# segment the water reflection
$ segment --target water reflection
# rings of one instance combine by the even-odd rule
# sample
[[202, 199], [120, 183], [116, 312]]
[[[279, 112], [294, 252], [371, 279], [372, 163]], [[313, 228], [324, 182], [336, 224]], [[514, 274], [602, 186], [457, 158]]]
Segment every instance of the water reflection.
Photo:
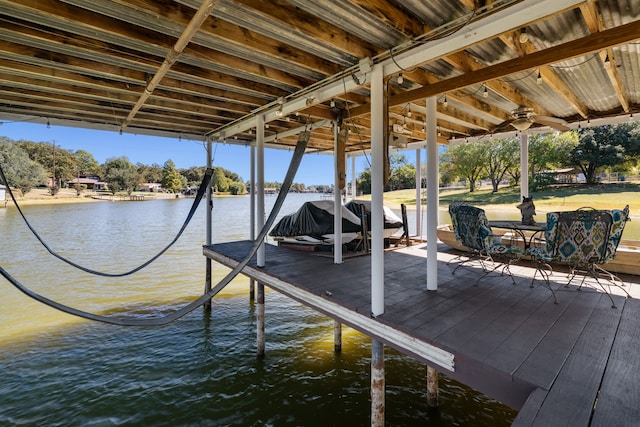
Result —
[[[125, 328], [80, 320], [35, 303], [4, 282], [0, 283], [0, 425], [238, 425], [367, 425], [369, 418], [369, 375], [370, 339], [346, 327], [341, 354], [333, 352], [333, 321], [275, 292], [266, 290], [266, 358], [255, 358], [255, 312], [248, 300], [248, 280], [240, 277], [214, 299], [210, 315], [200, 309], [164, 327]], [[201, 295], [204, 284], [204, 216], [201, 208], [179, 243], [156, 262], [135, 275], [117, 279], [90, 276], [52, 258], [37, 242], [10, 208], [0, 216], [3, 245], [2, 265], [24, 284], [53, 299], [90, 312], [148, 315], [169, 312]], [[47, 243], [74, 261], [103, 271], [126, 271], [145, 261], [173, 238], [190, 208], [190, 200], [26, 207], [25, 212]], [[386, 348], [388, 425], [509, 425], [515, 412], [443, 377], [440, 411], [434, 413], [426, 407], [425, 366]], [[214, 208], [215, 242], [248, 237], [248, 198], [215, 199]], [[285, 204], [282, 215], [295, 211], [307, 195], [292, 195]], [[223, 277], [228, 270], [214, 264], [214, 281]]]

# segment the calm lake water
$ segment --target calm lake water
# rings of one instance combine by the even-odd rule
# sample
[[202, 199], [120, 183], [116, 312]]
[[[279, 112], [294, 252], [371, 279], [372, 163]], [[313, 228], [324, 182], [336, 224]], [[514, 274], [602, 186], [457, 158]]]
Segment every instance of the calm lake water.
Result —
[[[333, 321], [277, 293], [266, 290], [266, 356], [263, 360], [255, 356], [255, 313], [248, 297], [248, 280], [241, 277], [215, 298], [210, 316], [200, 309], [165, 327], [119, 327], [79, 319], [55, 311], [27, 298], [2, 278], [0, 284], [0, 426], [112, 426], [116, 425], [191, 426], [360, 426], [369, 425], [370, 339], [346, 327], [343, 333], [343, 351], [337, 355], [333, 350]], [[52, 299], [83, 310], [112, 314], [128, 312], [139, 317], [170, 312], [201, 295], [204, 285], [204, 203], [179, 242], [153, 264], [128, 278], [105, 278], [86, 274], [52, 257], [33, 237], [14, 208], [0, 209], [1, 265], [24, 285]], [[82, 265], [110, 273], [128, 271], [150, 258], [172, 240], [185, 218], [193, 200], [182, 199], [138, 202], [107, 202], [70, 205], [28, 206], [22, 210], [52, 249]], [[441, 408], [435, 413], [426, 408], [425, 366], [386, 347], [387, 421], [388, 426], [508, 426], [516, 413], [485, 396], [441, 376]], [[214, 199], [215, 242], [248, 238], [249, 197]], [[292, 194], [287, 198], [281, 214], [295, 212], [302, 202], [318, 197]], [[228, 270], [214, 264], [214, 280], [222, 278]], [[267, 197], [267, 209], [276, 200]]]

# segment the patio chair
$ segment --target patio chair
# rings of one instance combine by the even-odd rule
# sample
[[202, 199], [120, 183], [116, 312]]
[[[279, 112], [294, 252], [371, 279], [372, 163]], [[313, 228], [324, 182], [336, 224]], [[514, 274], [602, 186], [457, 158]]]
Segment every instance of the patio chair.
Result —
[[[587, 275], [591, 276], [608, 296], [612, 303], [612, 308], [616, 307], [613, 299], [600, 280], [600, 276], [596, 269], [596, 265], [604, 262], [608, 252], [609, 239], [613, 221], [613, 217], [609, 211], [582, 209], [568, 212], [551, 212], [547, 214], [547, 228], [545, 232], [545, 245], [531, 248], [529, 252], [537, 267], [536, 272], [541, 274], [547, 287], [554, 292], [549, 280], [552, 269], [550, 263], [553, 262], [567, 265], [571, 269], [566, 287], [580, 270], [585, 273], [578, 290], [582, 288]], [[532, 287], [535, 280], [535, 272], [531, 285]]]
[[[476, 207], [464, 204], [460, 204], [450, 211], [452, 215], [452, 222], [454, 229], [454, 233], [458, 242], [470, 249], [472, 256], [468, 260], [478, 259], [485, 273], [476, 281], [476, 285], [483, 277], [501, 267], [508, 272], [514, 286], [516, 282], [510, 270], [510, 265], [519, 260], [523, 254], [523, 249], [516, 245], [505, 244], [501, 242], [501, 236], [494, 235], [492, 230], [488, 223], [484, 210]], [[489, 270], [484, 263], [488, 260], [494, 264], [494, 268]], [[507, 262], [497, 262], [494, 257], [506, 258]], [[464, 261], [456, 266], [452, 273], [453, 275], [457, 269], [468, 261]]]
[[[605, 269], [602, 266], [615, 258], [620, 241], [627, 221], [629, 221], [629, 205], [627, 205], [622, 209], [615, 209], [608, 211], [611, 215], [613, 220], [607, 244], [605, 256], [599, 261], [601, 262], [594, 263], [594, 271], [601, 279], [604, 275], [604, 279], [623, 290], [627, 297], [631, 297], [624, 287], [624, 283], [617, 275], [610, 272]], [[575, 277], [575, 271], [572, 272]]]

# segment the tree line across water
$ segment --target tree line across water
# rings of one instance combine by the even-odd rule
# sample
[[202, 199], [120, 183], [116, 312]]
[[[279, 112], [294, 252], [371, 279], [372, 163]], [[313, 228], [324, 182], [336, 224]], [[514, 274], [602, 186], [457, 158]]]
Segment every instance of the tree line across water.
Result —
[[[600, 174], [606, 172], [617, 172], [619, 176], [640, 175], [640, 121], [573, 130], [560, 133], [555, 132], [528, 136], [528, 153], [530, 190], [534, 191], [548, 187], [555, 183], [555, 176], [550, 171], [567, 168], [575, 169], [577, 173], [583, 176], [586, 184], [598, 184]], [[441, 151], [439, 162], [440, 184], [447, 185], [463, 181], [472, 193], [479, 183], [486, 180], [491, 182], [494, 192], [498, 192], [499, 184], [507, 181], [512, 185], [518, 185], [521, 171], [520, 160], [520, 138], [493, 138], [451, 145]], [[386, 190], [416, 188], [415, 166], [407, 162], [404, 155], [395, 153], [390, 156], [390, 173]], [[371, 185], [370, 167], [358, 175], [357, 184], [359, 192], [370, 193]], [[426, 176], [423, 170], [422, 177]]]
[[[173, 161], [169, 159], [162, 166], [157, 164], [147, 165], [141, 163], [133, 164], [124, 156], [110, 158], [101, 165], [92, 154], [84, 150], [74, 150], [63, 149], [52, 143], [22, 140], [16, 141], [6, 137], [0, 137], [0, 164], [8, 182], [4, 184], [20, 189], [24, 195], [35, 187], [48, 186], [53, 195], [62, 187], [66, 187], [68, 182], [74, 182], [79, 194], [82, 188], [77, 177], [97, 177], [108, 185], [108, 190], [114, 194], [125, 190], [129, 195], [138, 189], [142, 183], [160, 183], [164, 191], [179, 192], [192, 187], [198, 187], [204, 176], [205, 167], [193, 167], [186, 169], [177, 169]], [[245, 184], [239, 175], [221, 167], [213, 167], [212, 186], [214, 191], [235, 194], [243, 194], [247, 191]]]

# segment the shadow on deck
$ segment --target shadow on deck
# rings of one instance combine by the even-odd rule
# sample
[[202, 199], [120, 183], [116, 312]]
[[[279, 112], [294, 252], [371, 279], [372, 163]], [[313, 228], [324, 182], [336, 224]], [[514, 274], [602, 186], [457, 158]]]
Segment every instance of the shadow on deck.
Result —
[[[245, 267], [244, 274], [312, 308], [377, 339], [520, 411], [513, 425], [621, 425], [640, 422], [640, 302], [637, 298], [627, 299], [620, 295], [613, 296], [618, 308], [613, 310], [609, 297], [591, 285], [578, 292], [575, 286], [565, 287], [565, 275], [558, 273], [553, 278], [559, 304], [554, 304], [551, 292], [542, 285], [529, 286], [534, 270], [527, 261], [512, 268], [517, 284], [513, 285], [509, 277], [494, 272], [474, 286], [482, 271], [478, 265], [463, 266], [452, 276], [456, 263], [446, 264], [458, 254], [444, 245], [438, 255], [438, 291], [426, 291], [426, 245], [419, 245], [385, 253], [385, 313], [375, 319], [370, 317], [370, 257], [349, 258], [342, 264], [334, 264], [332, 259], [266, 244], [266, 267], [257, 268], [254, 259]], [[241, 241], [204, 246], [204, 255], [231, 268], [243, 260], [253, 242]], [[621, 276], [630, 294], [640, 296], [639, 276]]]

